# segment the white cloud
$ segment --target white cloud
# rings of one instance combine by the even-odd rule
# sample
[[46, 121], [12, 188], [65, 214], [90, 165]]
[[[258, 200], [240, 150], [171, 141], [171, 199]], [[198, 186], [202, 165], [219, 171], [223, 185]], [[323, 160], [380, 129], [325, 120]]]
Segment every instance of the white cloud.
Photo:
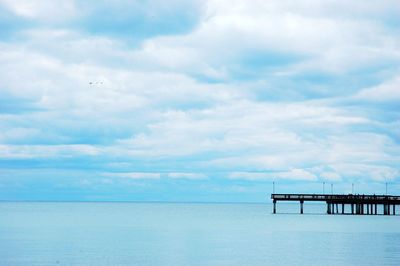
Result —
[[103, 173], [103, 176], [112, 177], [119, 177], [133, 179], [160, 179], [161, 176], [160, 173], [139, 172], [138, 172], [125, 172], [121, 173]]
[[368, 17], [368, 13], [378, 16], [385, 17], [388, 11], [395, 14], [395, 10], [399, 10], [398, 5], [392, 1], [376, 2], [367, 7], [364, 3], [326, 2], [322, 4], [318, 1], [280, 1], [275, 3], [263, 1], [208, 1], [206, 11], [197, 28], [189, 34], [181, 36], [172, 36], [155, 38], [145, 42], [143, 51], [161, 65], [189, 73], [193, 71], [208, 76], [211, 72], [213, 77], [227, 78], [227, 69], [232, 64], [237, 66], [243, 56], [250, 55], [254, 52], [280, 54], [303, 58], [290, 64], [285, 63], [274, 68], [294, 73], [314, 71], [339, 74], [385, 61], [391, 61], [400, 59], [400, 54], [397, 49], [400, 39], [394, 34], [379, 20]]
[[400, 171], [395, 167], [379, 164], [373, 164], [351, 163], [343, 162], [331, 166], [336, 172], [341, 174], [341, 176], [346, 177], [346, 179], [366, 180], [383, 181], [389, 181], [394, 180], [400, 176]]
[[[44, 40], [49, 51], [56, 49], [49, 44], [57, 42], [59, 47], [69, 46], [68, 52], [71, 53], [68, 59], [58, 56], [47, 55], [35, 48], [39, 44], [35, 44], [33, 48], [22, 44], [14, 45], [1, 44], [0, 58], [3, 62], [0, 66], [2, 73], [0, 80], [4, 86], [0, 89], [13, 96], [28, 99], [34, 103], [36, 107], [57, 110], [71, 110], [74, 114], [91, 115], [125, 113], [140, 108], [150, 110], [154, 105], [158, 107], [170, 106], [172, 107], [204, 105], [228, 101], [242, 97], [247, 94], [232, 86], [217, 84], [202, 84], [184, 74], [177, 72], [144, 69], [116, 68], [107, 65], [101, 58], [113, 57], [119, 60], [126, 56], [130, 57], [130, 52], [121, 51], [118, 44], [103, 38], [88, 38], [78, 41], [83, 36], [60, 33], [60, 38]], [[100, 47], [98, 52], [91, 51], [93, 46]], [[68, 62], [75, 58], [80, 58], [78, 62]], [[30, 32], [30, 36], [37, 34]], [[83, 57], [86, 62], [81, 62]], [[87, 51], [86, 55], [83, 51]]]
[[317, 180], [317, 177], [313, 174], [303, 169], [291, 169], [287, 172], [283, 173], [279, 173], [278, 175], [280, 178], [298, 180], [307, 180], [311, 181], [313, 180]]
[[390, 80], [386, 81], [379, 85], [374, 87], [365, 89], [361, 91], [354, 96], [354, 99], [361, 100], [365, 100], [375, 102], [400, 102], [400, 75]]
[[[398, 34], [385, 24], [383, 16], [387, 13], [400, 11], [396, 1], [373, 1], [367, 4], [362, 1], [311, 1], [209, 1], [199, 23], [191, 32], [161, 37], [151, 37], [136, 46], [115, 37], [100, 37], [66, 28], [50, 27], [46, 29], [33, 27], [18, 33], [22, 41], [0, 41], [0, 100], [27, 103], [35, 110], [0, 115], [1, 158], [34, 158], [86, 156], [110, 156], [124, 159], [129, 162], [119, 164], [120, 170], [129, 171], [131, 160], [142, 159], [162, 169], [170, 161], [176, 172], [165, 174], [171, 178], [202, 179], [208, 176], [198, 173], [180, 172], [181, 157], [186, 159], [189, 166], [214, 170], [234, 171], [229, 177], [253, 180], [277, 178], [300, 180], [337, 180], [349, 178], [360, 178], [380, 180], [397, 178], [400, 159], [398, 144], [394, 139], [400, 136], [396, 109], [390, 117], [370, 111], [368, 106], [349, 107], [342, 103], [343, 98], [310, 101], [306, 100], [312, 93], [294, 81], [288, 92], [296, 96], [287, 101], [274, 100], [277, 93], [285, 94], [276, 79], [284, 78], [290, 81], [295, 75], [325, 71], [339, 75], [374, 66], [379, 62], [396, 62], [400, 59]], [[76, 15], [73, 2], [35, 1], [14, 1], [2, 0], [4, 4], [18, 15], [47, 22], [54, 26], [58, 20], [67, 20]], [[296, 59], [288, 63], [279, 63], [271, 69], [252, 71], [257, 77], [241, 80], [233, 69], [245, 69], [249, 66], [241, 60], [253, 54], [257, 57], [264, 54], [292, 56]], [[375, 87], [365, 89], [350, 99], [387, 102], [400, 100], [399, 78], [395, 77]], [[159, 173], [125, 172], [105, 174], [111, 176], [156, 179], [161, 177]], [[62, 143], [80, 143], [99, 136], [110, 138], [106, 144], [66, 145]], [[47, 139], [62, 145], [13, 145], [7, 144]], [[384, 67], [375, 75], [383, 76]], [[110, 168], [118, 167], [117, 163], [109, 163]]]
[[279, 179], [294, 180], [303, 180], [312, 181], [317, 180], [317, 177], [313, 174], [303, 169], [290, 169], [289, 171], [281, 172], [270, 172], [266, 173], [256, 172], [234, 172], [230, 174], [229, 173], [229, 178], [233, 179], [256, 180], [275, 180]]
[[324, 179], [324, 180], [331, 181], [341, 181], [342, 177], [337, 173], [333, 172], [324, 172], [320, 174], [320, 177]]
[[0, 158], [12, 158], [16, 159], [18, 158], [22, 159], [27, 158], [61, 158], [81, 156], [95, 156], [101, 154], [101, 149], [91, 145], [83, 144], [73, 144], [71, 145], [0, 145]]
[[4, 126], [0, 126], [0, 143], [7, 143], [15, 141], [19, 141], [22, 139], [28, 139], [37, 138], [42, 133], [39, 129], [35, 128], [28, 128], [18, 127], [10, 128], [7, 126], [2, 125]]
[[235, 179], [242, 180], [240, 179], [247, 180], [273, 180], [274, 178], [274, 176], [272, 174], [268, 173], [247, 172], [233, 172], [229, 174], [229, 178], [231, 179]]
[[170, 178], [177, 179], [182, 179], [197, 180], [206, 179], [208, 178], [207, 175], [200, 173], [194, 173], [180, 172], [176, 172], [174, 173], [168, 173], [168, 177]]
[[16, 14], [20, 16], [25, 17], [32, 19], [36, 19], [44, 21], [60, 21], [74, 17], [76, 15], [77, 11], [73, 0], [59, 0], [55, 1], [49, 0], [0, 0], [0, 4], [4, 5], [11, 10]]
[[[204, 152], [228, 152], [231, 157], [234, 153], [246, 155], [239, 164], [251, 161], [255, 163], [259, 162], [277, 166], [282, 165], [277, 161], [282, 161], [286, 157], [291, 162], [293, 155], [304, 157], [304, 153], [314, 155], [334, 144], [321, 139], [316, 131], [320, 130], [329, 132], [334, 131], [339, 127], [344, 127], [369, 121], [353, 114], [347, 114], [340, 109], [323, 107], [309, 103], [282, 104], [258, 103], [246, 101], [232, 101], [229, 106], [225, 105], [203, 110], [194, 110], [186, 112], [180, 111], [169, 111], [160, 116], [160, 121], [147, 125], [148, 132], [138, 134], [129, 139], [120, 139], [119, 145], [131, 150], [131, 155], [142, 156], [174, 156], [191, 155]], [[311, 159], [305, 156], [304, 160]]]

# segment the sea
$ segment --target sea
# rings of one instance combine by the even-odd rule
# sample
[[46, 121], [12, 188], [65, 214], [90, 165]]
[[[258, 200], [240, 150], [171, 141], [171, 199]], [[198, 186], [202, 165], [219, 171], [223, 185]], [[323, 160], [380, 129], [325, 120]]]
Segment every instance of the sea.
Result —
[[400, 216], [366, 215], [327, 215], [325, 204], [305, 204], [304, 209], [305, 214], [299, 214], [299, 204], [278, 204], [278, 214], [272, 214], [272, 205], [268, 203], [148, 203], [123, 202], [0, 202], [0, 266], [92, 265], [96, 266], [133, 265], [305, 265], [400, 265]]

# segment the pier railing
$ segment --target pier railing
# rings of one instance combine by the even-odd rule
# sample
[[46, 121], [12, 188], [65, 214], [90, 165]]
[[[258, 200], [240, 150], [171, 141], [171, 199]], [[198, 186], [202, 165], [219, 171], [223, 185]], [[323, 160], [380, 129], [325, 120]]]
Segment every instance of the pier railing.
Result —
[[301, 201], [299, 200], [308, 201], [320, 201], [343, 200], [362, 200], [383, 201], [400, 201], [400, 196], [384, 195], [367, 195], [361, 194], [363, 195], [357, 194], [271, 194], [271, 198], [276, 200]]

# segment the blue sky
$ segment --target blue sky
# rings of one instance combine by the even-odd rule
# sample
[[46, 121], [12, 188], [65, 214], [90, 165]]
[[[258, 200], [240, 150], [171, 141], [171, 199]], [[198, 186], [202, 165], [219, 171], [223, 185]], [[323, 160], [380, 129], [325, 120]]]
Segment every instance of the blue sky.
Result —
[[385, 193], [385, 183], [389, 182], [389, 193], [399, 194], [400, 160], [400, 6], [398, 0], [346, 1], [257, 1], [221, 0], [199, 1], [146, 1], [0, 0], [0, 200], [108, 200], [161, 201], [239, 201], [262, 202], [267, 201], [274, 180], [277, 192], [322, 192], [322, 183], [333, 184], [335, 193], [349, 193], [354, 182], [356, 193]]

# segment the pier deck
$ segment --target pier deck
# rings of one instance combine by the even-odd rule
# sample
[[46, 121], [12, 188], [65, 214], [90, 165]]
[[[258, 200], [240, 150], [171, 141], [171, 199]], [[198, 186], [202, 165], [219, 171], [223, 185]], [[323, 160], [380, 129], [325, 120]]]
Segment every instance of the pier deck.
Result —
[[[271, 194], [271, 198], [273, 201], [273, 213], [276, 213], [276, 203], [279, 201], [296, 201], [300, 202], [300, 213], [303, 214], [303, 203], [306, 201], [315, 201], [326, 202], [327, 206], [327, 214], [333, 214], [337, 213], [346, 214], [358, 214], [360, 215], [365, 214], [374, 215], [378, 214], [378, 205], [382, 205], [382, 213], [379, 214], [387, 215], [396, 214], [396, 205], [400, 205], [400, 196], [384, 195], [380, 195], [338, 194]], [[345, 207], [346, 205], [350, 206], [350, 212], [345, 212]], [[339, 206], [341, 206], [341, 210], [339, 212]]]

